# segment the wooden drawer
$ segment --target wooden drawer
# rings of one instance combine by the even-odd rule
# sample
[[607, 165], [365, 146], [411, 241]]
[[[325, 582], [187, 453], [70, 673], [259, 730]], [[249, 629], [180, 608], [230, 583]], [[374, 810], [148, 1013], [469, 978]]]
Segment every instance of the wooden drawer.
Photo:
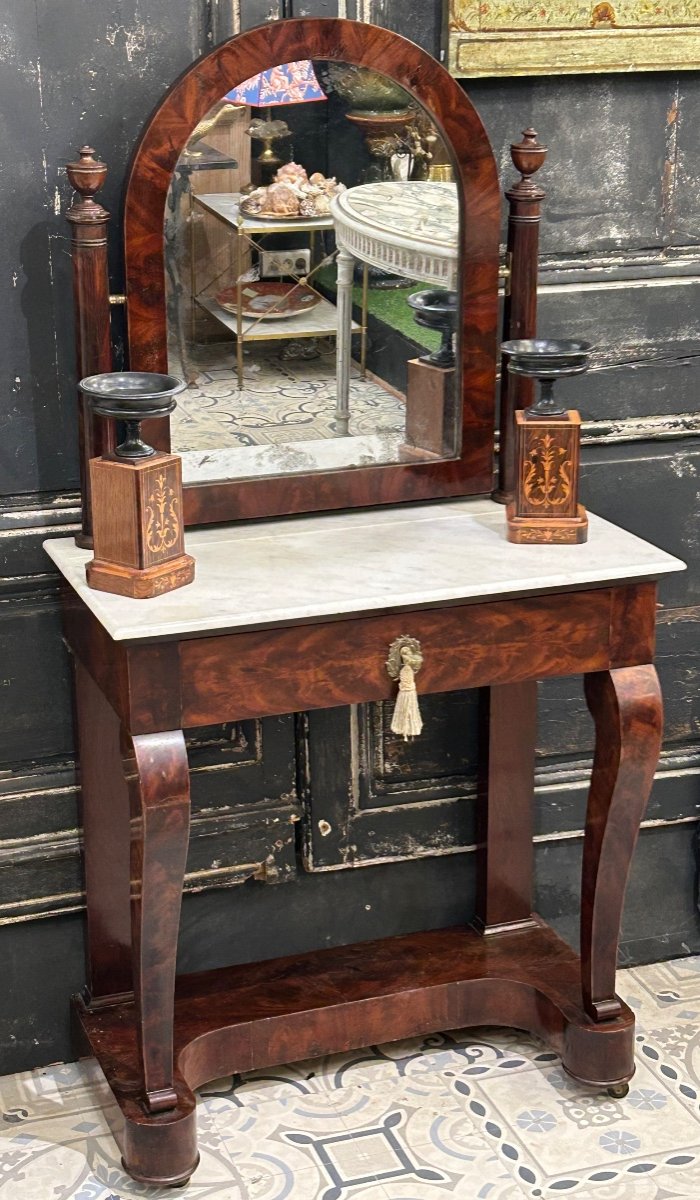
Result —
[[426, 610], [192, 640], [181, 643], [182, 724], [188, 726], [381, 699], [394, 695], [395, 686], [384, 667], [390, 643], [404, 633], [420, 639], [425, 662], [418, 678], [418, 692], [430, 693], [600, 670], [625, 663], [649, 661], [653, 650], [653, 584], [634, 588], [604, 589]]

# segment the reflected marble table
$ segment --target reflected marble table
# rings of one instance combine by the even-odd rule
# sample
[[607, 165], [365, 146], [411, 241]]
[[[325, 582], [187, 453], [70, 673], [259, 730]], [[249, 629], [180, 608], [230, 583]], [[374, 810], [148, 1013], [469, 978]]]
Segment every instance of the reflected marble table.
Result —
[[336, 424], [338, 436], [348, 435], [352, 324], [352, 294], [354, 262], [358, 260], [382, 270], [447, 289], [455, 289], [458, 271], [458, 239], [459, 217], [456, 184], [447, 182], [397, 180], [374, 183], [351, 188], [333, 199], [331, 209], [339, 253], [337, 261], [337, 388]]

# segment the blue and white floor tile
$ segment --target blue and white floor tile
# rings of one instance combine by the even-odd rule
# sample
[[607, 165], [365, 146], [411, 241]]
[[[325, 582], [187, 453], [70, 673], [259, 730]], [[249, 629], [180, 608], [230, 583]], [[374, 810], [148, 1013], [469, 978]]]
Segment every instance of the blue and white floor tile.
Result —
[[457, 1030], [215, 1081], [202, 1088], [198, 1112], [201, 1163], [187, 1188], [174, 1192], [137, 1185], [124, 1172], [109, 1129], [114, 1109], [98, 1068], [89, 1060], [0, 1079], [0, 1195], [10, 1200], [244, 1200], [548, 1200], [569, 1196], [582, 1200], [696, 1200], [700, 1197], [700, 957], [628, 970], [619, 974], [618, 989], [637, 1013], [637, 1070], [628, 1096], [620, 1101], [577, 1085], [563, 1071], [556, 1056], [525, 1034], [503, 1029]]
[[[223, 447], [273, 446], [334, 437], [337, 390], [335, 344], [325, 347], [317, 359], [281, 359], [275, 342], [264, 348], [258, 344], [253, 355], [246, 355], [243, 388], [238, 386], [234, 353], [217, 346], [199, 349], [200, 371], [195, 385], [189, 387], [179, 398], [177, 407], [171, 418], [173, 442], [179, 453], [195, 450], [213, 450]], [[350, 434], [367, 435], [379, 432], [403, 433], [405, 422], [405, 403], [370, 377], [363, 379], [353, 372], [350, 388]]]

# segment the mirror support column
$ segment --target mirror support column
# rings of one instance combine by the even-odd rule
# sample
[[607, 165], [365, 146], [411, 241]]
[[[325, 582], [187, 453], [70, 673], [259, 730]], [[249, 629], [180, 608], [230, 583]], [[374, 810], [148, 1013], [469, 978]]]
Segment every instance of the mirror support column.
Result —
[[[511, 145], [511, 156], [516, 169], [521, 172], [521, 179], [505, 193], [509, 203], [507, 250], [510, 272], [503, 313], [503, 340], [536, 338], [538, 260], [541, 205], [546, 193], [529, 177], [540, 168], [548, 149], [538, 143], [536, 130], [529, 128], [523, 132], [523, 142]], [[515, 467], [514, 456], [515, 410], [528, 407], [534, 401], [534, 383], [524, 377], [512, 376], [502, 358], [500, 393], [500, 434], [498, 462], [498, 485], [492, 499], [505, 504], [512, 499], [515, 485], [514, 472]]]
[[[108, 265], [107, 226], [111, 215], [93, 198], [103, 185], [107, 172], [107, 165], [94, 159], [94, 150], [87, 145], [80, 148], [78, 161], [67, 164], [68, 179], [78, 195], [67, 214], [72, 230], [71, 250], [75, 315], [76, 360], [78, 379], [112, 370]], [[92, 502], [89, 472], [89, 461], [113, 450], [116, 443], [114, 420], [95, 420], [84, 396], [79, 393], [78, 406], [79, 451], [82, 503], [82, 530], [76, 537], [77, 544], [85, 548], [92, 548]]]

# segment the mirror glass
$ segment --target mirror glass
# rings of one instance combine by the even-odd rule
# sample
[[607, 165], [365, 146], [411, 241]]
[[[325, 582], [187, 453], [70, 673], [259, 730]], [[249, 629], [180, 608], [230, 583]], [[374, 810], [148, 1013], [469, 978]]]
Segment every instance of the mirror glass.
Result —
[[171, 178], [164, 226], [168, 328], [168, 371], [183, 376], [188, 385], [171, 417], [172, 450], [182, 456], [184, 483], [190, 483], [455, 457], [460, 443], [459, 328], [457, 285], [458, 205], [450, 153], [428, 113], [387, 76], [348, 64], [313, 60], [281, 64], [232, 87], [196, 126]]

